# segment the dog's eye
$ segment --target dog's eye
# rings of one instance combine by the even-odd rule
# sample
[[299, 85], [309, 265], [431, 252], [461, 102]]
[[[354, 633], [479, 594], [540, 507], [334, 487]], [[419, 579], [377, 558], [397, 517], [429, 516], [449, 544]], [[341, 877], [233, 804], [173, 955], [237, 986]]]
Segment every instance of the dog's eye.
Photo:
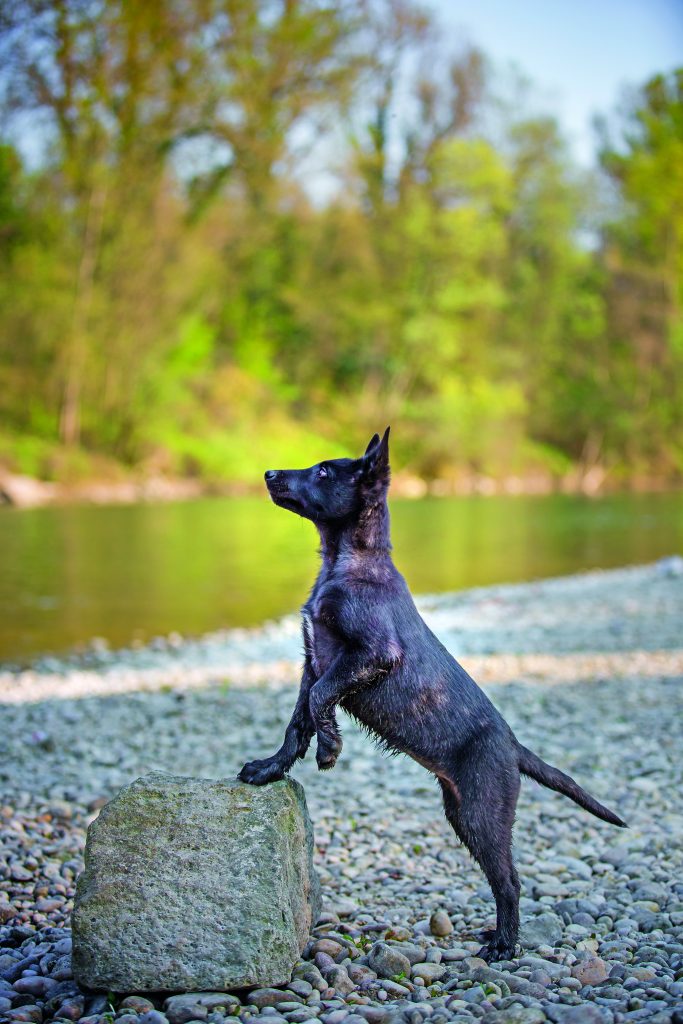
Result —
[[318, 470], [318, 478], [325, 478], [328, 476], [328, 472], [325, 466], [320, 466]]

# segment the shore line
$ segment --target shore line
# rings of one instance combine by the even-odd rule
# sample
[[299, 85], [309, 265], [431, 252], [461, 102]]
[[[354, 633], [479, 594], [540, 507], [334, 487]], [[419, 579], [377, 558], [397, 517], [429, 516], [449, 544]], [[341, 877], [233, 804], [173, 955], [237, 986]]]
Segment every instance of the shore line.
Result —
[[[476, 680], [486, 685], [543, 680], [543, 684], [637, 675], [643, 678], [683, 676], [683, 559], [675, 555], [652, 565], [593, 571], [525, 583], [503, 584], [419, 597], [416, 602], [429, 626]], [[94, 648], [81, 655], [40, 659], [24, 669], [0, 668], [0, 704], [32, 703], [48, 700], [167, 690], [181, 691], [218, 685], [236, 688], [264, 687], [278, 689], [297, 686], [301, 671], [302, 651], [299, 617], [292, 614], [256, 627], [226, 629], [194, 639], [158, 638], [147, 646], [117, 650]]]
[[[83, 504], [94, 505], [110, 505], [188, 501], [209, 497], [236, 498], [263, 494], [262, 481], [203, 481], [192, 478], [152, 476], [119, 480], [90, 480], [71, 484], [4, 472], [0, 468], [0, 504], [20, 509]], [[577, 468], [562, 475], [539, 471], [497, 477], [463, 471], [451, 477], [427, 480], [407, 472], [397, 472], [392, 478], [392, 496], [400, 498], [447, 497], [545, 496], [559, 494], [598, 497], [616, 493], [659, 493], [682, 488], [681, 479], [633, 476], [614, 479], [604, 467]]]
[[[186, 668], [173, 670], [157, 668], [138, 670], [113, 668], [103, 672], [75, 669], [62, 683], [56, 683], [55, 673], [41, 673], [30, 670], [20, 673], [0, 673], [0, 704], [33, 703], [57, 699], [81, 699], [129, 693], [169, 690], [182, 691], [217, 686], [236, 688], [266, 687], [277, 689], [297, 686], [302, 663], [292, 660], [278, 660], [254, 665], [233, 665]], [[589, 652], [568, 655], [520, 654], [461, 657], [463, 666], [481, 685], [523, 684], [556, 685], [568, 682], [593, 681], [606, 678], [666, 678], [683, 676], [683, 646], [675, 650], [642, 650], [619, 653]]]

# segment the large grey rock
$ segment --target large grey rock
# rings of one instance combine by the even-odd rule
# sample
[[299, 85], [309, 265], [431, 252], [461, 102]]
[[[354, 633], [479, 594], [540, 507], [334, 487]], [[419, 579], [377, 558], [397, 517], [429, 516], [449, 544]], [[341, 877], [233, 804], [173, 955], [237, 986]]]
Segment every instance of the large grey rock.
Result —
[[78, 881], [73, 914], [73, 966], [75, 979], [83, 986], [117, 992], [146, 991], [217, 991], [254, 985], [273, 986], [288, 982], [320, 909], [320, 885], [312, 863], [313, 833], [302, 786], [290, 779], [259, 788], [235, 782], [177, 777], [154, 772], [125, 787], [102, 811], [88, 829], [84, 871]]

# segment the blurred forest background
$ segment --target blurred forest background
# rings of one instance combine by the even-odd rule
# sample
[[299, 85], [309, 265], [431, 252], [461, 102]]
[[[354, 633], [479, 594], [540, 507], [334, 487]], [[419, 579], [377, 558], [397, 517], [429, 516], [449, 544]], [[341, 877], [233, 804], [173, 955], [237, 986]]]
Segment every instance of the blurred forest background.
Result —
[[[256, 483], [266, 465], [304, 464], [347, 452], [391, 421], [395, 428], [395, 459], [417, 479], [453, 487], [469, 477], [583, 480], [592, 473], [612, 484], [681, 480], [683, 464], [683, 70], [640, 83], [600, 124], [599, 165], [589, 172], [574, 165], [557, 121], [534, 111], [525, 82], [498, 78], [482, 53], [469, 47], [449, 53], [433, 16], [406, 0], [14, 0], [0, 8], [0, 99], [4, 141], [0, 149], [0, 463], [9, 471], [60, 481], [152, 474], [197, 478], [207, 485]], [[23, 131], [43, 141], [37, 166], [26, 165], [11, 140]]]

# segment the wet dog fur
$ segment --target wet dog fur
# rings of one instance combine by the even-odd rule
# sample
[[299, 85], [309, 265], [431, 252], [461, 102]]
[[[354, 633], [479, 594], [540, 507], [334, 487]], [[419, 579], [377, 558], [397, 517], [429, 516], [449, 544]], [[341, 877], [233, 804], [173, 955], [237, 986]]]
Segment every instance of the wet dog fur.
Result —
[[430, 771], [441, 787], [446, 818], [484, 872], [496, 901], [497, 924], [479, 955], [488, 961], [514, 957], [519, 929], [519, 881], [512, 857], [512, 832], [521, 773], [566, 796], [601, 819], [620, 827], [626, 824], [565, 774], [522, 746], [493, 704], [421, 619], [404, 579], [392, 563], [387, 498], [390, 476], [388, 427], [382, 438], [375, 434], [361, 458], [328, 460], [304, 470], [268, 470], [264, 479], [273, 502], [314, 522], [320, 535], [322, 566], [303, 610], [304, 666], [298, 699], [281, 747], [273, 756], [245, 764], [238, 778], [259, 786], [281, 778], [307, 750], [314, 735], [317, 740], [317, 765], [322, 771], [333, 767], [343, 748], [335, 712], [339, 705], [376, 736], [387, 750], [406, 753]]

